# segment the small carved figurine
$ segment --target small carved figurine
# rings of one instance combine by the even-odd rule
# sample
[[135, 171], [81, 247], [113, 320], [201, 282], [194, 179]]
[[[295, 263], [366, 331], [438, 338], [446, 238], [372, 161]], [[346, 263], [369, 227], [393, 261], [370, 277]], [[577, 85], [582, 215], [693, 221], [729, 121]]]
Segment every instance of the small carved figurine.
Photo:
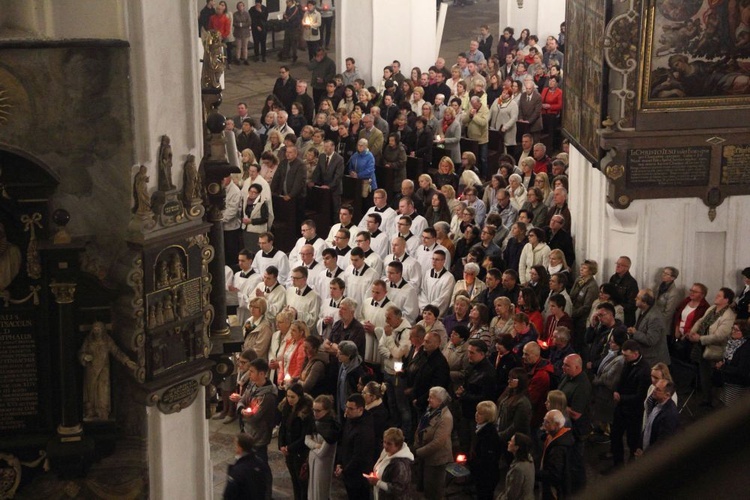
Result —
[[148, 309], [148, 313], [147, 322], [148, 328], [154, 328], [157, 326], [156, 321], [155, 305], [150, 305]]
[[138, 366], [124, 354], [106, 332], [104, 323], [95, 321], [79, 352], [79, 361], [85, 368], [83, 394], [84, 412], [84, 421], [109, 420], [111, 408], [110, 385], [110, 355], [134, 372]]
[[160, 326], [164, 324], [164, 319], [162, 307], [161, 303], [157, 302], [154, 304], [155, 312], [155, 324], [156, 326]]
[[187, 317], [190, 313], [189, 314], [187, 299], [186, 294], [181, 289], [178, 293], [175, 301], [179, 317], [183, 318]]
[[158, 263], [158, 275], [156, 284], [157, 288], [161, 288], [165, 287], [169, 285], [170, 278], [168, 266], [167, 261], [163, 260]]
[[173, 254], [170, 260], [169, 266], [170, 270], [169, 275], [169, 280], [173, 283], [182, 281], [186, 278], [184, 269], [180, 258], [178, 254]]
[[134, 177], [133, 188], [134, 206], [132, 210], [134, 214], [141, 216], [151, 215], [151, 204], [150, 197], [148, 193], [148, 185], [149, 177], [147, 174], [147, 168], [145, 165], [141, 165], [138, 172]]
[[189, 154], [184, 165], [183, 178], [184, 176], [183, 193], [185, 203], [189, 205], [192, 202], [200, 202], [202, 199], [201, 193], [202, 187], [199, 174], [195, 162], [195, 155]]
[[165, 192], [175, 189], [175, 187], [172, 183], [172, 151], [170, 143], [170, 138], [165, 134], [161, 139], [161, 143], [159, 153], [159, 190]]
[[167, 294], [162, 302], [162, 307], [164, 320], [165, 324], [175, 321], [174, 312], [171, 296]]

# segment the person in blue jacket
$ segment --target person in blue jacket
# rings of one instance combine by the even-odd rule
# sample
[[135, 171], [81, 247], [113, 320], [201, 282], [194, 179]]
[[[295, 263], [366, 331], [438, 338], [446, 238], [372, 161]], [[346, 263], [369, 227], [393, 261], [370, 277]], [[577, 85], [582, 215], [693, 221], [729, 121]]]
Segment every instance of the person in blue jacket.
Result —
[[375, 173], [375, 158], [368, 148], [368, 140], [363, 138], [357, 142], [357, 152], [353, 154], [349, 161], [347, 170], [350, 176], [360, 179], [369, 179], [370, 183], [369, 187], [363, 186], [362, 198], [370, 198], [372, 192], [378, 188]]

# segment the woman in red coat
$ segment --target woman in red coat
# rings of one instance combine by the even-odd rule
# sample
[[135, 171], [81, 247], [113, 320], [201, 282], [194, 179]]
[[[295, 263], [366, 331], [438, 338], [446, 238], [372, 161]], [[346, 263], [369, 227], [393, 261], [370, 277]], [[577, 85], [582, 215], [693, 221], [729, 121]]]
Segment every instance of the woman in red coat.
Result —
[[555, 76], [550, 76], [547, 85], [541, 92], [542, 108], [542, 118], [544, 130], [553, 140], [553, 149], [558, 150], [557, 137], [560, 121], [560, 115], [562, 111], [563, 103], [563, 93], [562, 89], [558, 87], [558, 78]]
[[[229, 50], [232, 44], [227, 42], [227, 38], [230, 37], [232, 25], [232, 21], [227, 13], [227, 3], [223, 1], [216, 6], [216, 12], [209, 20], [209, 30], [213, 30], [217, 31], [221, 34], [223, 42], [227, 45], [227, 50]], [[227, 67], [231, 58], [227, 52]]]

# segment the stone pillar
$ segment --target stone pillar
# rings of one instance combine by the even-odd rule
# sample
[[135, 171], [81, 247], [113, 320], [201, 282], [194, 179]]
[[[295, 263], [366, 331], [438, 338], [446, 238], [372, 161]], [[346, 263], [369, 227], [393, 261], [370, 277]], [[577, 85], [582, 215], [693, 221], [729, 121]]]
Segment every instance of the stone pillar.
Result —
[[344, 68], [346, 57], [353, 57], [357, 62], [358, 72], [366, 82], [378, 82], [382, 77], [382, 68], [396, 59], [401, 62], [402, 73], [408, 77], [411, 67], [417, 66], [426, 68], [434, 64], [438, 54], [435, 0], [351, 0], [336, 3], [336, 22], [337, 68]]

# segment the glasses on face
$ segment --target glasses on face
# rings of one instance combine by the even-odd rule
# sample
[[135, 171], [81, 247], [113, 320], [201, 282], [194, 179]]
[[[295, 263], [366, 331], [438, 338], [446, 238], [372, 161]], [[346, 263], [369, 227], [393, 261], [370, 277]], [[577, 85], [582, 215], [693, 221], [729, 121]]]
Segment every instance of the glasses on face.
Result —
[[301, 276], [292, 276], [292, 280], [299, 280], [304, 278]]

